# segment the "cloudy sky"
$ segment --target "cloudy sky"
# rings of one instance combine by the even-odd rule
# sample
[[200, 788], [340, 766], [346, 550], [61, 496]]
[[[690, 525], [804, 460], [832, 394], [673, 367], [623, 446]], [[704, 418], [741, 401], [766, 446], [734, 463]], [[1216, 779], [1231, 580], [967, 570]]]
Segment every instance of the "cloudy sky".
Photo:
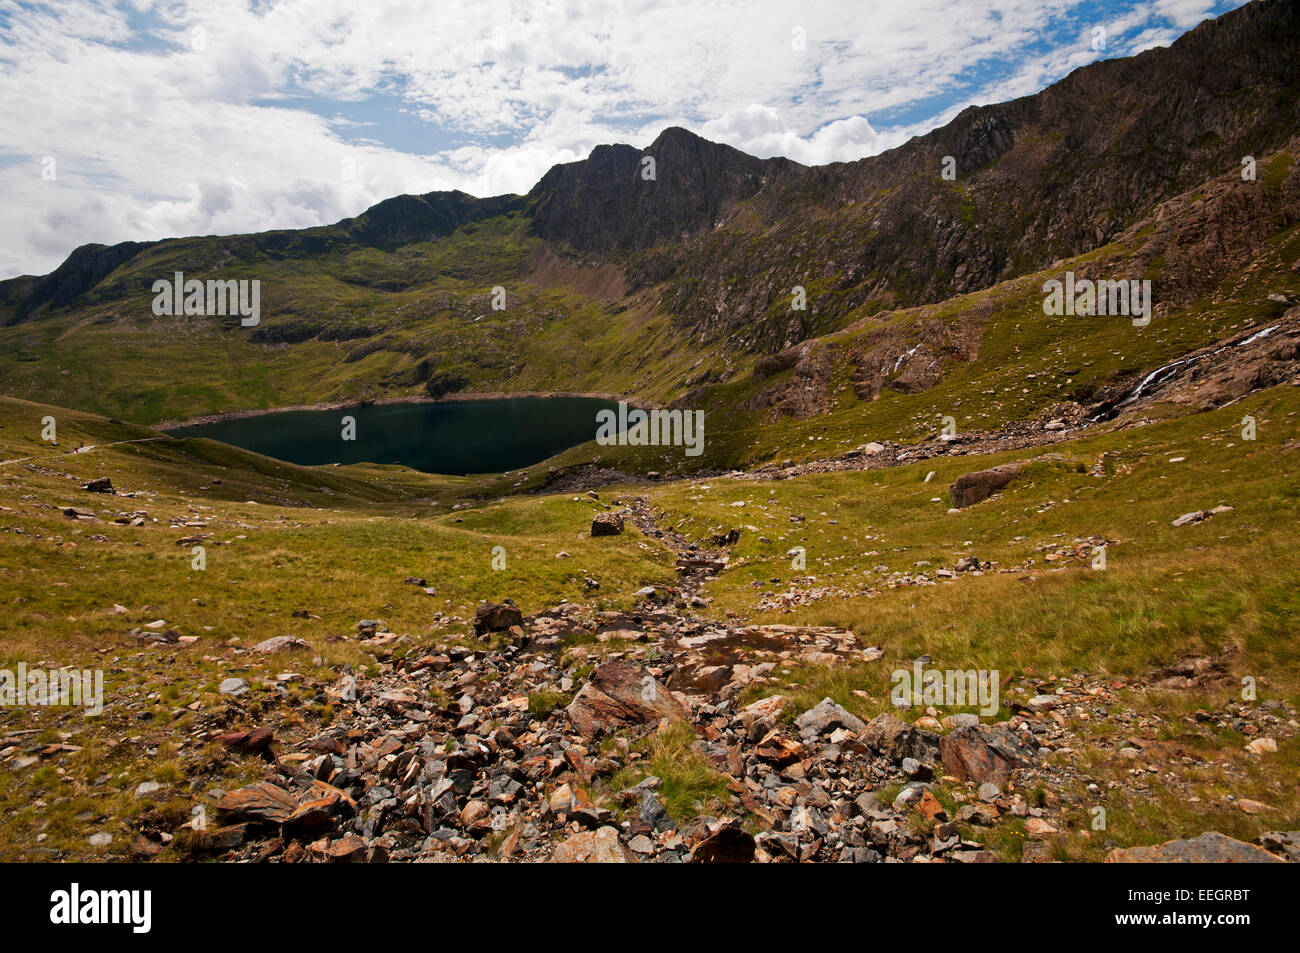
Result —
[[299, 227], [334, 222], [395, 194], [458, 188], [477, 195], [527, 191], [551, 165], [584, 157], [597, 143], [647, 144], [667, 125], [679, 125], [760, 156], [782, 155], [810, 164], [870, 156], [947, 121], [962, 108], [1032, 93], [1088, 62], [1167, 44], [1198, 22], [1242, 4], [1237, 0], [502, 0], [62, 0], [49, 4], [0, 0], [0, 275], [49, 272], [78, 244]]

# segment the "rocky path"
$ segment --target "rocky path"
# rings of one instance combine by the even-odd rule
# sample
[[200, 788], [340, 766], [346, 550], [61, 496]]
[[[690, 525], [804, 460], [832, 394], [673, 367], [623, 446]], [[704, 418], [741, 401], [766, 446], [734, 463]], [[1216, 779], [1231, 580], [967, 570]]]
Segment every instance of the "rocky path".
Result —
[[[1031, 423], [1015, 423], [999, 431], [972, 431], [947, 439], [933, 436], [911, 446], [888, 441], [870, 443], [838, 455], [799, 463], [787, 461], [746, 470], [708, 470], [691, 474], [690, 479], [711, 479], [726, 478], [758, 481], [781, 480], [812, 474], [886, 469], [942, 456], [972, 456], [1053, 445], [1079, 438], [1087, 428], [1098, 428], [1103, 425], [1061, 417], [1048, 421], [1047, 428]], [[531, 495], [596, 489], [613, 484], [652, 484], [682, 480], [680, 476], [655, 474], [641, 475], [584, 464], [550, 476], [544, 483], [525, 491]]]
[[[224, 757], [186, 772], [213, 777], [195, 807], [201, 822], [170, 829], [143, 815], [132, 847], [137, 856], [154, 856], [168, 840], [190, 855], [261, 861], [940, 862], [976, 863], [1006, 860], [1006, 849], [987, 846], [1016, 840], [1021, 861], [1054, 861], [1061, 841], [1122, 795], [1195, 788], [1181, 773], [1196, 760], [1166, 738], [1180, 717], [1186, 730], [1238, 731], [1251, 754], [1264, 759], [1300, 730], [1297, 711], [1280, 702], [1179, 715], [1147, 715], [1124, 706], [1125, 691], [1204, 689], [1227, 678], [1227, 660], [1189, 659], [1137, 681], [1089, 675], [1017, 679], [1002, 686], [1003, 720], [928, 706], [912, 721], [889, 709], [866, 721], [829, 698], [800, 706], [786, 693], [804, 668], [883, 664], [884, 652], [846, 629], [698, 618], [701, 581], [725, 567], [726, 537], [703, 546], [667, 526], [644, 497], [613, 501], [593, 519], [593, 534], [620, 532], [626, 520], [676, 553], [682, 584], [671, 591], [647, 586], [632, 612], [600, 611], [570, 602], [526, 618], [511, 602], [480, 607], [474, 624], [479, 643], [422, 648], [376, 619], [359, 622], [352, 640], [377, 660], [380, 674], [315, 685], [318, 700], [338, 707], [332, 727], [306, 735], [290, 720], [256, 715], [267, 710], [238, 678], [224, 710], [199, 720], [194, 741], [220, 743]], [[1133, 852], [1113, 844], [1110, 860], [1146, 860], [1151, 850], [1182, 858], [1276, 861], [1300, 859], [1300, 834], [1278, 830], [1249, 845], [1215, 833]], [[263, 779], [229, 791], [221, 785], [227, 759], [261, 759]], [[1078, 753], [1086, 748], [1110, 764], [1131, 765], [1126, 784], [1082, 768]], [[271, 653], [306, 651], [306, 644], [291, 640], [254, 649]], [[1231, 806], [1249, 812], [1268, 808], [1244, 799]]]
[[[1217, 660], [1189, 659], [1141, 683], [1087, 676], [1016, 681], [1003, 689], [1012, 717], [996, 722], [929, 709], [912, 724], [886, 712], [866, 722], [829, 699], [802, 711], [775, 688], [779, 673], [808, 664], [872, 663], [882, 654], [847, 631], [820, 627], [724, 625], [690, 618], [647, 601], [636, 613], [601, 612], [569, 603], [525, 619], [507, 603], [479, 613], [480, 648], [449, 646], [402, 654], [410, 641], [371, 619], [359, 624], [355, 639], [381, 662], [381, 675], [318, 686], [322, 697], [340, 707], [340, 718], [323, 733], [304, 735], [291, 724], [254, 723], [252, 697], [243, 691], [194, 730], [227, 752], [208, 768], [215, 783], [200, 798], [202, 822], [170, 830], [143, 813], [133, 850], [148, 857], [174, 836], [186, 852], [232, 860], [326, 861], [891, 862], [989, 862], [1002, 857], [984, 845], [1000, 827], [1025, 840], [1022, 860], [1052, 860], [1055, 840], [1114, 794], [1077, 765], [1081, 726], [1105, 718], [1126, 728], [1102, 743], [1109, 756], [1133, 764], [1135, 790], [1166, 777], [1180, 754], [1160, 738], [1165, 722], [1123, 709], [1121, 690], [1146, 686], [1175, 690], [1225, 676]], [[1240, 731], [1262, 754], [1300, 729], [1294, 709], [1276, 703], [1186, 715], [1194, 726]], [[1268, 860], [1300, 858], [1300, 836], [1276, 831], [1254, 846], [1215, 835], [1165, 847], [1180, 856]], [[232, 791], [220, 788], [222, 765], [229, 759], [262, 759], [263, 779]], [[1117, 849], [1112, 860], [1140, 859]]]
[[115, 441], [109, 443], [97, 445], [85, 445], [77, 448], [71, 452], [75, 454], [79, 454], [88, 453], [94, 450], [128, 444], [163, 441], [170, 441], [177, 438], [165, 435], [161, 436], [139, 438], [135, 438], [127, 440]]
[[[38, 458], [45, 460], [54, 460], [66, 454], [84, 454], [89, 452], [119, 445], [170, 440], [176, 439], [169, 436], [155, 436], [157, 437], [137, 438], [96, 445], [83, 445], [65, 453], [51, 451]], [[6, 466], [18, 463], [22, 463], [38, 459], [35, 454], [21, 457], [4, 460], [0, 460], [0, 466]]]
[[707, 606], [707, 602], [701, 595], [702, 584], [726, 569], [727, 555], [724, 546], [735, 541], [734, 537], [715, 540], [715, 547], [703, 547], [670, 527], [661, 526], [663, 514], [655, 511], [644, 497], [635, 497], [628, 505], [629, 518], [645, 536], [662, 541], [676, 556], [676, 567], [680, 577], [681, 600], [689, 607], [700, 608]]

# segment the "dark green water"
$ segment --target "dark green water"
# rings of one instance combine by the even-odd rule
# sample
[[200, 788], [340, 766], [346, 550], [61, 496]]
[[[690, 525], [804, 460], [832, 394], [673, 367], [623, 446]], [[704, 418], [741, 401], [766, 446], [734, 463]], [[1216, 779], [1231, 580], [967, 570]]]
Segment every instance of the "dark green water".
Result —
[[[596, 438], [596, 411], [618, 405], [602, 399], [569, 397], [531, 397], [433, 403], [399, 403], [343, 408], [325, 411], [284, 411], [191, 426], [170, 431], [173, 435], [206, 437], [299, 465], [367, 462], [400, 464], [425, 472], [452, 474], [496, 473], [528, 466], [570, 447]], [[342, 440], [344, 416], [355, 417], [355, 440]]]

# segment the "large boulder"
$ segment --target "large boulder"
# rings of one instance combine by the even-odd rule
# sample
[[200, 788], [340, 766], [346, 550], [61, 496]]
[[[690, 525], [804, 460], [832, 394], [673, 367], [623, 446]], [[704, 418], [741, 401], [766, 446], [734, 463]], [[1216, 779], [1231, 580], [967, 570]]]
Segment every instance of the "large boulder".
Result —
[[581, 832], [570, 837], [557, 846], [551, 857], [551, 862], [558, 863], [638, 863], [635, 855], [621, 843], [617, 830], [610, 826], [603, 826], [593, 831]]
[[820, 703], [797, 717], [795, 723], [802, 733], [815, 737], [838, 728], [844, 728], [859, 735], [865, 730], [867, 724], [828, 697], [823, 699]]
[[666, 718], [675, 721], [689, 719], [689, 712], [673, 693], [660, 684], [641, 667], [627, 661], [615, 660], [601, 665], [592, 674], [589, 682], [580, 691], [566, 710], [570, 722], [580, 735], [589, 738], [627, 726], [652, 725]]
[[1233, 839], [1214, 830], [1190, 839], [1172, 840], [1158, 845], [1114, 849], [1105, 858], [1106, 863], [1282, 863], [1282, 859], [1259, 847]]
[[252, 651], [263, 654], [269, 654], [281, 652], [306, 650], [312, 648], [308, 642], [300, 638], [282, 635], [269, 638], [259, 643], [253, 647]]
[[872, 719], [860, 734], [860, 740], [873, 749], [896, 763], [900, 763], [907, 757], [925, 764], [937, 762], [939, 755], [939, 735], [911, 725], [891, 714], [885, 713]]
[[692, 850], [691, 859], [693, 863], [749, 863], [753, 861], [756, 850], [756, 843], [753, 837], [733, 822], [723, 822]]
[[639, 821], [657, 831], [664, 831], [677, 829], [675, 823], [658, 797], [650, 790], [644, 790], [641, 795], [638, 810]]
[[983, 501], [1002, 489], [1020, 475], [1023, 466], [1019, 464], [1009, 464], [966, 474], [957, 479], [949, 488], [953, 507], [962, 508]]
[[229, 820], [278, 823], [286, 822], [299, 806], [298, 800], [287, 791], [269, 782], [261, 781], [224, 794], [217, 802], [216, 810]]
[[624, 529], [624, 518], [621, 513], [613, 512], [599, 512], [593, 518], [590, 533], [592, 537], [620, 535]]
[[1260, 835], [1259, 842], [1265, 849], [1284, 858], [1293, 863], [1300, 863], [1300, 831], [1271, 831]]
[[476, 610], [474, 626], [476, 634], [483, 635], [489, 632], [504, 631], [515, 625], [521, 625], [523, 620], [522, 613], [509, 599], [501, 604], [489, 604], [481, 606]]
[[991, 783], [1003, 788], [1015, 769], [1030, 764], [1035, 750], [1020, 738], [1005, 722], [990, 726], [977, 725], [958, 728], [941, 739], [940, 748], [944, 769], [950, 774], [978, 785]]

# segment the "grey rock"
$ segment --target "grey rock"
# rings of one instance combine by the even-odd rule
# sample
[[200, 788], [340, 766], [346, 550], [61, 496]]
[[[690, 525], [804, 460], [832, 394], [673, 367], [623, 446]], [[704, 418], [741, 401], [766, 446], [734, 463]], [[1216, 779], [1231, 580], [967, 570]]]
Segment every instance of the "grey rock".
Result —
[[926, 764], [935, 763], [939, 754], [939, 735], [910, 725], [893, 715], [886, 713], [873, 718], [865, 727], [860, 737], [867, 745], [897, 763], [909, 757]]
[[829, 698], [824, 698], [820, 703], [802, 714], [795, 719], [795, 724], [802, 732], [813, 735], [820, 735], [841, 727], [860, 735], [866, 728], [866, 723]]
[[662, 804], [652, 791], [647, 789], [643, 791], [639, 802], [638, 815], [641, 821], [657, 831], [676, 830], [676, 825]]
[[896, 812], [904, 811], [920, 800], [925, 791], [930, 789], [930, 785], [920, 782], [914, 782], [906, 785], [894, 799], [892, 806]]
[[1291, 863], [1300, 863], [1300, 831], [1270, 831], [1259, 836], [1259, 843], [1268, 851], [1283, 857]]
[[259, 653], [266, 654], [288, 651], [300, 651], [310, 649], [310, 644], [302, 639], [289, 636], [276, 636], [267, 639], [254, 646], [252, 651]]

